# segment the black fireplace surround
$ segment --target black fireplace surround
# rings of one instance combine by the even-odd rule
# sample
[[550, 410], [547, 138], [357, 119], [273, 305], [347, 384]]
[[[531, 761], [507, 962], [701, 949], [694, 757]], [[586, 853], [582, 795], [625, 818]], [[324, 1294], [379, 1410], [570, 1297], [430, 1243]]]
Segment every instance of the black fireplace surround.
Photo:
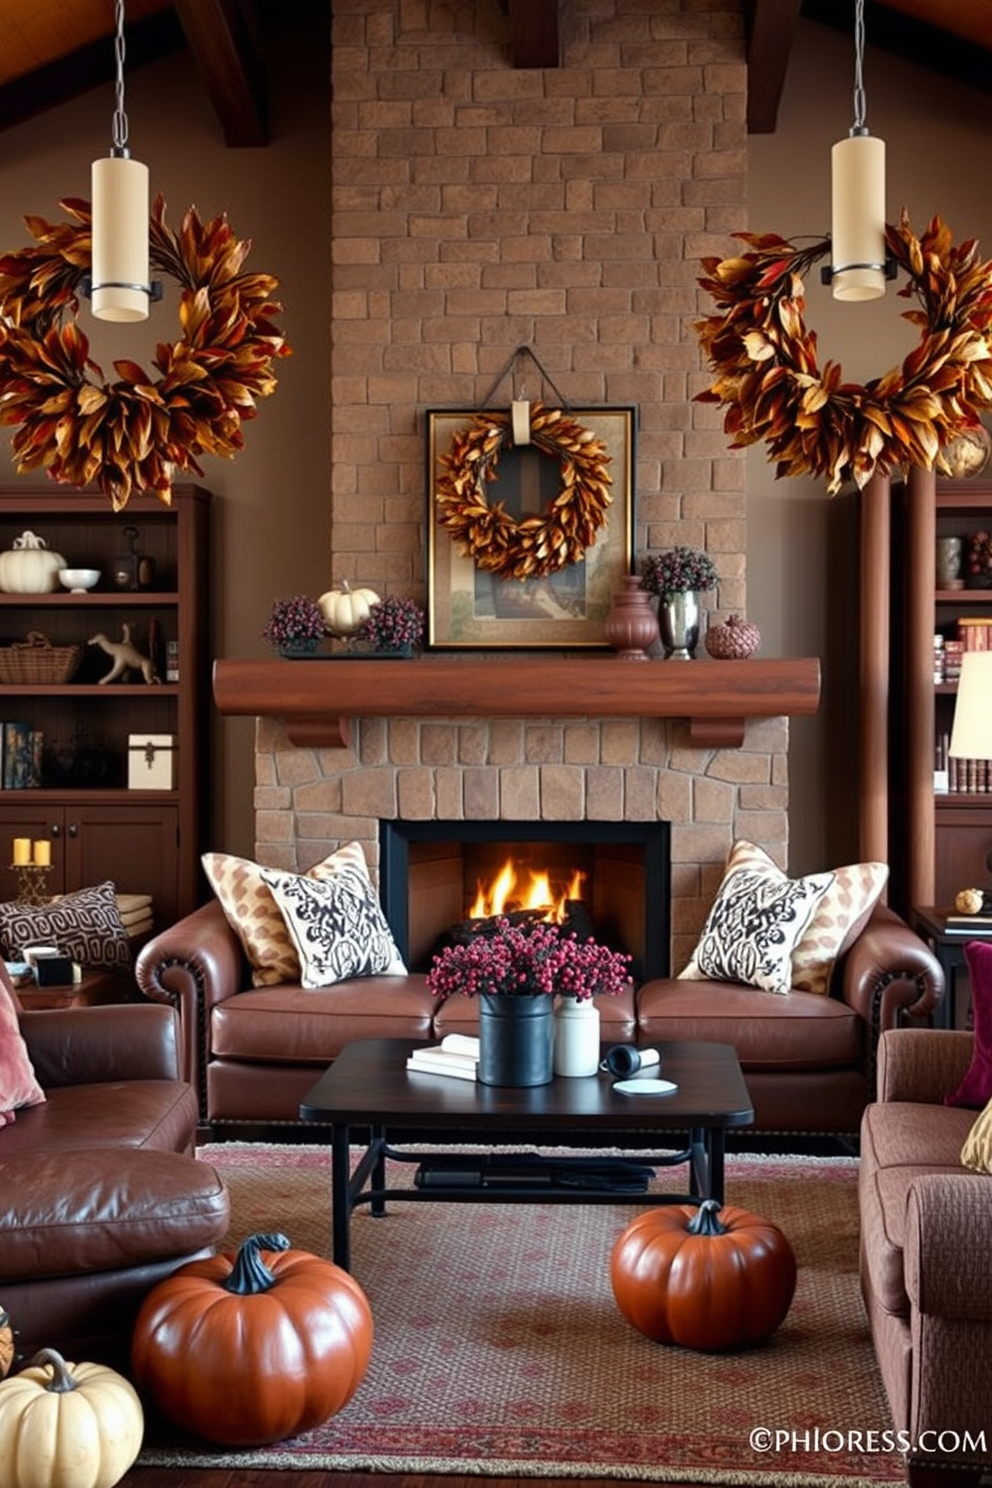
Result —
[[463, 919], [479, 879], [489, 882], [507, 858], [519, 866], [548, 870], [565, 881], [573, 870], [584, 874], [583, 901], [592, 918], [596, 939], [632, 955], [631, 973], [637, 983], [669, 975], [670, 915], [670, 824], [666, 822], [461, 820], [457, 821], [395, 820], [380, 822], [380, 893], [384, 911], [404, 960], [412, 971], [428, 971], [432, 954], [451, 927]]

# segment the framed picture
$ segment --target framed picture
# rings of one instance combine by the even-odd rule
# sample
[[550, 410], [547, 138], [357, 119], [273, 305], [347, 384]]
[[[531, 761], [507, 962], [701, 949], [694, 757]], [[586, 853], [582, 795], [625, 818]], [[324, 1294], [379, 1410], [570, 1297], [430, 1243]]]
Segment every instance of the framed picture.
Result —
[[[439, 517], [439, 484], [450, 473], [444, 463], [456, 438], [481, 430], [478, 412], [430, 411], [427, 416], [428, 646], [434, 649], [489, 648], [607, 648], [604, 623], [622, 576], [632, 570], [635, 408], [569, 409], [564, 417], [601, 443], [594, 472], [605, 473], [608, 496], [604, 509], [605, 520], [588, 546], [576, 545], [576, 557], [544, 576], [507, 577], [482, 567]], [[482, 482], [486, 506], [501, 506], [515, 523], [535, 517], [556, 520], [554, 503], [563, 490], [563, 452], [541, 450], [536, 444], [514, 443], [507, 433], [489, 470], [493, 478]], [[493, 415], [510, 429], [510, 412]]]

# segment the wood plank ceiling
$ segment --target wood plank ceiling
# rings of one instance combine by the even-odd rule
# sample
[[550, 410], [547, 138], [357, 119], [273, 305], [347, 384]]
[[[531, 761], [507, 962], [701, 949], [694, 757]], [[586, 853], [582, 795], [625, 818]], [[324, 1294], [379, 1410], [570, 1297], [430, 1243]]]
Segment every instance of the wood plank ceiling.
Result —
[[[268, 143], [263, 27], [278, 25], [280, 7], [301, 0], [126, 0], [126, 65], [130, 70], [185, 46], [195, 57], [228, 146], [256, 146]], [[88, 90], [111, 82], [114, 75], [113, 0], [0, 0], [0, 131]], [[992, 93], [992, 0], [865, 0], [866, 41], [983, 91]], [[855, 0], [742, 0], [746, 24], [749, 71], [748, 127], [752, 133], [773, 132], [799, 16], [840, 29], [853, 38]], [[558, 67], [569, 0], [498, 0], [508, 19], [510, 51], [515, 68]], [[334, 0], [326, 0], [329, 16]]]

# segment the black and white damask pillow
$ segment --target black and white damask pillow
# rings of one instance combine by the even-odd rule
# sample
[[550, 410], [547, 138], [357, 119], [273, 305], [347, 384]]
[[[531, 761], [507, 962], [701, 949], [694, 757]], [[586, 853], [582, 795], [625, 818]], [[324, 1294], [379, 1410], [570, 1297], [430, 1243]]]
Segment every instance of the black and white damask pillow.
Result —
[[118, 908], [114, 883], [108, 880], [100, 884], [67, 894], [44, 905], [33, 906], [18, 902], [0, 903], [0, 952], [6, 960], [19, 960], [23, 946], [39, 944], [54, 945], [62, 955], [84, 966], [128, 970], [132, 964], [131, 948]]
[[368, 874], [357, 868], [345, 868], [332, 879], [321, 881], [263, 868], [260, 875], [273, 894], [297, 951], [301, 967], [301, 986], [309, 988], [324, 987], [351, 978], [379, 975], [403, 975], [407, 972]]
[[742, 983], [778, 994], [787, 994], [792, 988], [792, 954], [835, 876], [829, 872], [792, 880], [776, 870], [775, 875], [742, 867], [725, 876], [688, 967], [680, 974], [680, 978], [705, 978]]

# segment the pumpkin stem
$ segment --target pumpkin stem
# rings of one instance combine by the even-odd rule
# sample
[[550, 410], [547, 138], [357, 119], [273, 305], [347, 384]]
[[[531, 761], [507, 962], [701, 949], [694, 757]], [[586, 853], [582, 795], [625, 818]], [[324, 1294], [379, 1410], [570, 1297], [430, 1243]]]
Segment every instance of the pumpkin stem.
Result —
[[721, 1204], [712, 1198], [701, 1202], [696, 1214], [686, 1227], [688, 1233], [695, 1235], [712, 1236], [721, 1235], [727, 1232], [727, 1227], [720, 1221], [719, 1214]]
[[53, 1373], [52, 1379], [44, 1385], [45, 1390], [54, 1393], [67, 1393], [77, 1388], [77, 1382], [70, 1373], [63, 1357], [55, 1349], [45, 1348], [35, 1353], [30, 1365], [51, 1366]]
[[290, 1247], [290, 1242], [286, 1236], [280, 1233], [271, 1234], [253, 1233], [241, 1243], [231, 1272], [223, 1284], [225, 1290], [238, 1295], [258, 1294], [268, 1290], [275, 1284], [276, 1278], [262, 1261], [260, 1251], [264, 1249], [271, 1251], [287, 1251]]

